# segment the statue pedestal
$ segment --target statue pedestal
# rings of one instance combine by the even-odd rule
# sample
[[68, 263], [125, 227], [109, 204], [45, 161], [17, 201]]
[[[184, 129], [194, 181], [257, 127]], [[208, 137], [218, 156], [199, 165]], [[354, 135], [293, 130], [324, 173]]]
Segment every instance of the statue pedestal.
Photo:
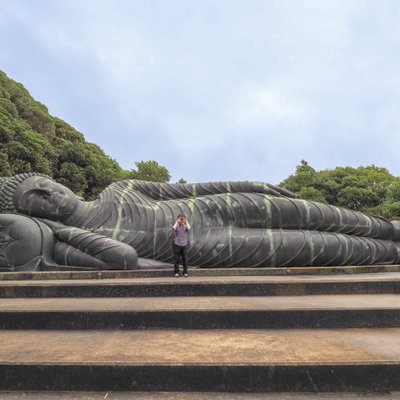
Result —
[[172, 271], [100, 271], [60, 273], [56, 272], [0, 274], [0, 338], [2, 345], [0, 349], [0, 390], [76, 390], [98, 392], [119, 391], [154, 391], [197, 392], [247, 392], [384, 391], [399, 390], [400, 358], [400, 297], [400, 266], [370, 266], [368, 272], [362, 267], [340, 267], [342, 274], [332, 267], [314, 268], [320, 275], [300, 275], [301, 269], [286, 269], [286, 275], [276, 275], [277, 270], [255, 269], [252, 275], [238, 275], [240, 270], [229, 269], [229, 275], [221, 275], [225, 270], [192, 269], [190, 278], [172, 278]]

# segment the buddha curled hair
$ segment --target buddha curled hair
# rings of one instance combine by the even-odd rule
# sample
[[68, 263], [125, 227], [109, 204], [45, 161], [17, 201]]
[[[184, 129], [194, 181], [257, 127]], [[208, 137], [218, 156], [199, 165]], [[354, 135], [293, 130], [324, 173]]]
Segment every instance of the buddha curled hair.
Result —
[[14, 213], [18, 211], [15, 207], [13, 199], [14, 194], [19, 185], [26, 179], [34, 176], [38, 176], [45, 177], [52, 180], [53, 179], [46, 175], [39, 173], [24, 173], [9, 177], [0, 177], [0, 213]]

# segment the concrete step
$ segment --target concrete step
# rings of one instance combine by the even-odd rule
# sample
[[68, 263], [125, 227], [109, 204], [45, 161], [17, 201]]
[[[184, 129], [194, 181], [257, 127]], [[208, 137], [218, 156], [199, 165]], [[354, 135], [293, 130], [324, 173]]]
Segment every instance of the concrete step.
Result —
[[390, 392], [378, 392], [372, 393], [368, 392], [354, 393], [314, 393], [310, 392], [306, 393], [229, 393], [207, 392], [114, 392], [86, 392], [66, 391], [62, 392], [40, 391], [31, 392], [21, 391], [0, 391], [0, 399], [5, 400], [19, 400], [22, 398], [25, 400], [310, 400], [343, 400], [344, 398], [348, 400], [383, 400], [400, 399], [400, 393]]
[[91, 331], [25, 331], [6, 330], [0, 331], [0, 390], [76, 390], [117, 391], [123, 390], [154, 391], [216, 391], [220, 392], [293, 391], [303, 392], [310, 391], [398, 391], [400, 387], [400, 328], [379, 329], [283, 330], [175, 330]]
[[188, 278], [155, 278], [86, 280], [10, 281], [0, 281], [0, 298], [9, 298], [28, 297], [32, 298], [45, 297], [130, 297], [183, 296], [264, 296], [287, 295], [326, 294], [361, 294], [400, 293], [400, 272], [392, 272], [390, 273], [380, 273], [352, 275], [304, 276], [218, 276], [214, 277], [206, 276], [202, 277], [196, 276]]
[[[400, 265], [365, 265], [363, 266], [326, 266], [292, 267], [260, 268], [208, 268], [190, 267], [190, 272], [192, 276], [261, 276], [316, 275], [357, 274], [371, 273], [394, 272], [400, 272]], [[154, 269], [133, 270], [71, 271], [42, 271], [0, 272], [0, 280], [61, 280], [84, 279], [108, 279], [141, 278], [171, 277], [173, 266], [163, 266], [162, 268]]]
[[74, 330], [174, 328], [193, 329], [257, 329], [266, 328], [270, 329], [339, 328], [384, 327], [400, 327], [400, 296], [392, 294], [381, 294], [377, 295], [335, 295], [291, 296], [211, 297], [170, 297], [166, 298], [154, 297], [124, 298], [81, 298], [3, 299], [0, 303], [0, 329], [70, 329]]

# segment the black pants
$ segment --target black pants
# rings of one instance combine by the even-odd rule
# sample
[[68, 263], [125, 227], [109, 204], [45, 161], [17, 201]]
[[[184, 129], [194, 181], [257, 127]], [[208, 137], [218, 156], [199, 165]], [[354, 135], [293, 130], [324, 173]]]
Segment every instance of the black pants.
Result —
[[179, 265], [180, 259], [182, 256], [183, 272], [183, 273], [187, 273], [187, 262], [186, 247], [188, 246], [184, 246], [174, 245], [175, 261], [174, 267], [174, 271], [175, 273], [179, 273]]

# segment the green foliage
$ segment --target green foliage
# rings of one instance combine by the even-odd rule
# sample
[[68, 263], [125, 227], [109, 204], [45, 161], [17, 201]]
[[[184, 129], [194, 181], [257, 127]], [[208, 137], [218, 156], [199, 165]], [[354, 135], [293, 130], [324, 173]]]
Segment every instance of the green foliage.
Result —
[[1, 152], [0, 155], [0, 176], [11, 176], [12, 174], [12, 172], [10, 164], [8, 160], [8, 155], [5, 153]]
[[296, 193], [302, 198], [323, 202], [388, 218], [400, 218], [400, 179], [391, 175], [387, 169], [378, 167], [373, 165], [365, 167], [354, 168], [352, 167], [337, 167], [331, 170], [325, 170], [317, 171], [309, 165], [306, 161], [302, 160], [296, 169], [295, 173], [291, 175], [279, 185]]
[[75, 193], [80, 196], [83, 196], [87, 188], [88, 184], [85, 174], [85, 171], [73, 162], [63, 162], [58, 172], [58, 177], [57, 181], [62, 184], [68, 186]]
[[395, 178], [392, 182], [387, 188], [386, 197], [381, 200], [380, 204], [374, 207], [372, 207], [367, 211], [374, 215], [384, 217], [390, 219], [400, 219], [400, 178]]
[[384, 201], [384, 202], [375, 207], [370, 208], [366, 211], [370, 214], [375, 216], [382, 217], [386, 218], [390, 220], [400, 220], [400, 201], [393, 202], [391, 201]]
[[322, 203], [326, 203], [326, 200], [323, 193], [319, 190], [318, 191], [315, 187], [306, 186], [299, 189], [298, 193], [299, 197], [303, 199], [320, 202]]
[[134, 179], [150, 181], [159, 182], [168, 182], [171, 178], [170, 174], [166, 168], [160, 165], [155, 161], [151, 160], [149, 161], [141, 161], [135, 163], [137, 169], [131, 171], [130, 179]]
[[14, 103], [12, 103], [9, 99], [0, 97], [0, 109], [4, 112], [8, 113], [8, 115], [12, 117], [16, 117], [18, 116], [18, 112], [16, 107]]
[[307, 161], [301, 160], [300, 164], [296, 167], [296, 171], [294, 175], [290, 175], [281, 185], [281, 186], [290, 190], [297, 193], [304, 187], [313, 187], [314, 183], [315, 175], [316, 171], [309, 165]]
[[80, 142], [84, 142], [84, 136], [62, 120], [58, 118], [54, 117], [55, 131], [55, 133], [58, 139], [59, 138], [64, 139], [68, 141], [73, 142], [79, 141]]
[[123, 179], [144, 179], [163, 182], [169, 181], [170, 177], [168, 170], [154, 161], [142, 161], [136, 164], [138, 170], [126, 171], [121, 168], [117, 162], [105, 154], [99, 146], [85, 141], [83, 134], [79, 132], [62, 120], [49, 114], [46, 106], [34, 100], [23, 86], [9, 78], [4, 72], [0, 71], [0, 176], [11, 176], [18, 173], [27, 172], [41, 172], [52, 177], [86, 199], [93, 199], [110, 183]]
[[346, 187], [338, 192], [338, 201], [340, 206], [355, 210], [360, 210], [364, 208], [373, 207], [379, 205], [379, 199], [378, 195], [371, 190], [358, 187]]
[[43, 108], [40, 103], [35, 102], [33, 106], [25, 109], [21, 113], [21, 117], [31, 126], [32, 130], [41, 134], [46, 138], [49, 139], [53, 138], [55, 135], [55, 124], [53, 118], [48, 114], [47, 109]]
[[388, 187], [386, 196], [388, 201], [395, 202], [400, 201], [400, 178], [395, 178], [391, 184]]

